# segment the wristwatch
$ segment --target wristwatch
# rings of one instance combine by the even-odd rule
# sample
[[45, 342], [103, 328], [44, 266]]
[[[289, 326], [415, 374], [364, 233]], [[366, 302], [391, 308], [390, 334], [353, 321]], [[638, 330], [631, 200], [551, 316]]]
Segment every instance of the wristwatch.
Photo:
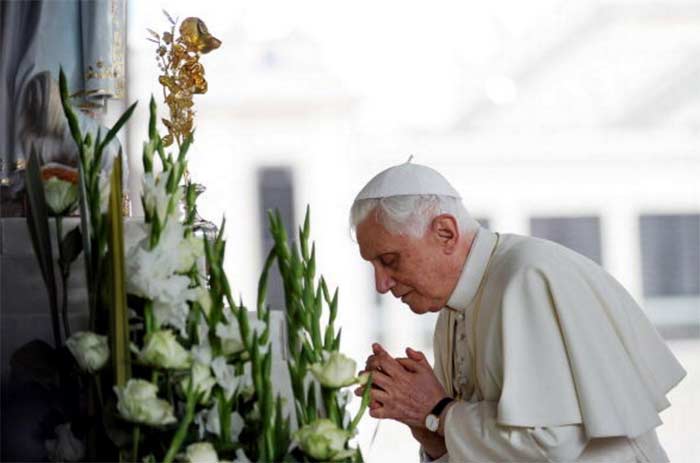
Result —
[[437, 432], [440, 422], [440, 415], [447, 405], [454, 401], [454, 399], [450, 397], [445, 397], [438, 402], [432, 410], [426, 417], [424, 423], [427, 429], [432, 432]]

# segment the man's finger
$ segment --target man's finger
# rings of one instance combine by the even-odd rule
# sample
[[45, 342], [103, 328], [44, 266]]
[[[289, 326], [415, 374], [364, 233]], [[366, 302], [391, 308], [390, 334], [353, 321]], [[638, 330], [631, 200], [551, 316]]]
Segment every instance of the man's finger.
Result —
[[418, 362], [428, 364], [427, 358], [425, 356], [422, 352], [418, 351], [415, 350], [409, 347], [406, 348], [406, 353], [408, 357]]
[[385, 407], [381, 407], [377, 408], [368, 410], [371, 417], [379, 419], [383, 419], [390, 418], [388, 410], [387, 411]]
[[382, 390], [376, 389], [372, 389], [370, 392], [370, 396], [373, 401], [377, 401], [384, 405], [385, 405], [392, 400], [388, 393]]
[[397, 362], [404, 368], [409, 371], [414, 373], [420, 370], [421, 368], [421, 364], [415, 360], [410, 358], [396, 358]]
[[381, 371], [392, 377], [397, 377], [406, 372], [401, 365], [393, 358], [387, 353], [377, 354], [375, 363], [376, 367], [375, 370]]
[[376, 386], [381, 389], [384, 390], [390, 389], [393, 384], [392, 378], [385, 373], [381, 371], [374, 371], [372, 377], [372, 387]]

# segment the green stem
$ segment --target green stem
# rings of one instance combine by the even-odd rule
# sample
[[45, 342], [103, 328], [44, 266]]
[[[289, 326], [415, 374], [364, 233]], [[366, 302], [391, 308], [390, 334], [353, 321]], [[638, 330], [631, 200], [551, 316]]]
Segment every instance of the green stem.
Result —
[[146, 334], [150, 334], [154, 329], [153, 303], [153, 301], [149, 300], [145, 302], [144, 312], [144, 316], [145, 330]]
[[102, 409], [104, 405], [103, 397], [102, 393], [101, 378], [98, 372], [93, 375], [95, 383], [95, 388], [97, 393], [98, 401], [100, 405], [100, 409]]
[[70, 324], [68, 314], [68, 280], [70, 272], [70, 264], [65, 262], [63, 252], [63, 248], [61, 244], [63, 234], [62, 231], [62, 216], [56, 216], [55, 219], [57, 246], [59, 255], [59, 265], [61, 273], [62, 285], [62, 296], [61, 315], [63, 324], [65, 339], [68, 339], [71, 335]]
[[132, 437], [133, 441], [132, 446], [132, 460], [133, 462], [137, 462], [139, 461], [138, 456], [138, 451], [140, 435], [140, 427], [138, 424], [133, 427], [133, 432]]
[[186, 412], [172, 440], [167, 453], [162, 463], [171, 463], [175, 457], [176, 454], [180, 448], [187, 434], [188, 427], [193, 420], [197, 394], [190, 388], [187, 398]]

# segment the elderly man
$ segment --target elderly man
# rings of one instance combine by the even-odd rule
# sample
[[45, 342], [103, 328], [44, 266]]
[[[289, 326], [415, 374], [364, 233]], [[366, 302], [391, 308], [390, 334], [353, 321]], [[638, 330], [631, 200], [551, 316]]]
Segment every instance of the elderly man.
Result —
[[478, 226], [466, 211], [456, 190], [435, 170], [408, 162], [379, 173], [360, 191], [352, 207], [351, 216], [361, 254], [374, 267], [376, 288], [381, 294], [390, 291], [416, 313], [439, 312], [434, 339], [435, 363], [432, 367], [423, 354], [407, 347], [405, 358], [394, 358], [376, 343], [365, 367], [374, 374], [370, 416], [404, 422], [421, 446], [422, 459], [459, 462], [542, 461], [657, 462], [668, 461], [654, 430], [661, 423], [658, 413], [669, 405], [665, 396], [686, 374], [635, 302], [618, 282], [592, 261], [555, 243], [528, 237], [494, 233]]

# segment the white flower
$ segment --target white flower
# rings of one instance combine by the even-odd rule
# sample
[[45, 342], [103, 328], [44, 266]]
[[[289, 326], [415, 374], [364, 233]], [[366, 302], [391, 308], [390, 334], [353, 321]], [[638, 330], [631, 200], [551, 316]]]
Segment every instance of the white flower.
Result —
[[55, 427], [56, 439], [52, 439], [45, 441], [45, 446], [49, 460], [53, 462], [73, 462], [80, 461], [85, 457], [86, 447], [84, 443], [73, 435], [70, 423], [65, 423]]
[[200, 286], [200, 287], [196, 288], [197, 296], [196, 300], [202, 308], [204, 313], [208, 318], [211, 308], [212, 304], [212, 300], [208, 289]]
[[200, 363], [204, 365], [210, 365], [212, 362], [212, 352], [211, 347], [207, 339], [205, 337], [202, 342], [198, 345], [192, 346], [191, 350], [191, 354], [194, 361]]
[[333, 422], [327, 419], [320, 419], [302, 428], [295, 433], [295, 439], [303, 451], [308, 455], [317, 460], [326, 461], [334, 461], [344, 459], [354, 454], [355, 450], [350, 449], [346, 450], [345, 445], [350, 437], [350, 433], [341, 429], [337, 428]]
[[232, 397], [236, 390], [239, 382], [238, 378], [235, 374], [235, 370], [233, 366], [226, 363], [225, 357], [219, 356], [213, 360], [211, 367], [214, 373], [217, 382], [223, 389], [228, 401]]
[[[167, 181], [170, 171], [166, 170], [156, 177], [153, 173], [145, 173], [142, 180], [142, 188], [145, 206], [146, 211], [152, 216], [157, 215], [162, 224], [166, 216], [170, 200], [170, 195], [166, 192]], [[174, 204], [178, 204], [179, 198], [175, 198]], [[178, 187], [175, 194], [177, 195], [180, 190]]]
[[[206, 412], [205, 417], [206, 423], [205, 428], [207, 432], [220, 436], [221, 434], [220, 415], [218, 406], [218, 402]], [[245, 425], [245, 422], [243, 418], [238, 412], [235, 411], [230, 414], [230, 438], [233, 443], [238, 442], [239, 437]]]
[[188, 445], [186, 451], [186, 461], [189, 463], [219, 463], [219, 458], [212, 444], [208, 442], [201, 442]]
[[208, 364], [203, 364], [198, 362], [194, 362], [191, 372], [191, 376], [185, 377], [181, 382], [182, 391], [188, 392], [190, 381], [191, 378], [193, 381], [193, 393], [198, 394], [203, 393], [203, 397], [200, 399], [200, 403], [206, 403], [209, 399], [212, 388], [216, 383], [216, 381], [212, 375], [211, 370]]
[[77, 332], [66, 341], [66, 346], [74, 357], [82, 370], [91, 373], [98, 371], [106, 364], [110, 354], [107, 337], [96, 334], [92, 332]]
[[189, 312], [189, 307], [187, 302], [173, 303], [163, 303], [159, 301], [155, 301], [153, 307], [153, 313], [156, 325], [159, 328], [165, 325], [168, 325], [178, 329], [180, 335], [184, 338], [188, 337], [186, 326], [187, 319]]
[[312, 374], [323, 386], [331, 388], [339, 388], [353, 384], [358, 381], [355, 376], [356, 362], [339, 352], [333, 352], [329, 354], [324, 352], [324, 362], [314, 364], [309, 367]]
[[211, 367], [218, 383], [224, 390], [226, 396], [229, 400], [238, 389], [243, 394], [244, 398], [249, 399], [254, 392], [254, 388], [252, 376], [252, 368], [249, 361], [244, 366], [244, 373], [236, 376], [234, 367], [226, 363], [226, 357], [220, 356], [212, 361]]
[[216, 335], [222, 340], [222, 349], [225, 355], [238, 353], [245, 348], [240, 331], [239, 322], [234, 318], [230, 318], [227, 323], [219, 322], [216, 326]]
[[169, 424], [176, 422], [176, 418], [173, 414], [173, 408], [169, 402], [157, 398], [158, 387], [149, 382], [139, 379], [130, 379], [124, 387], [115, 386], [114, 389], [118, 399], [117, 409], [122, 417], [127, 420], [133, 422], [146, 424], [152, 426], [159, 426]]
[[54, 215], [64, 215], [70, 212], [76, 207], [78, 196], [78, 189], [77, 185], [71, 182], [59, 179], [58, 177], [51, 177], [43, 182], [46, 202], [50, 212]]
[[147, 336], [145, 345], [142, 350], [139, 356], [140, 360], [147, 364], [168, 369], [187, 369], [191, 364], [191, 360], [189, 352], [177, 342], [175, 335], [169, 330], [162, 330], [151, 333]]

